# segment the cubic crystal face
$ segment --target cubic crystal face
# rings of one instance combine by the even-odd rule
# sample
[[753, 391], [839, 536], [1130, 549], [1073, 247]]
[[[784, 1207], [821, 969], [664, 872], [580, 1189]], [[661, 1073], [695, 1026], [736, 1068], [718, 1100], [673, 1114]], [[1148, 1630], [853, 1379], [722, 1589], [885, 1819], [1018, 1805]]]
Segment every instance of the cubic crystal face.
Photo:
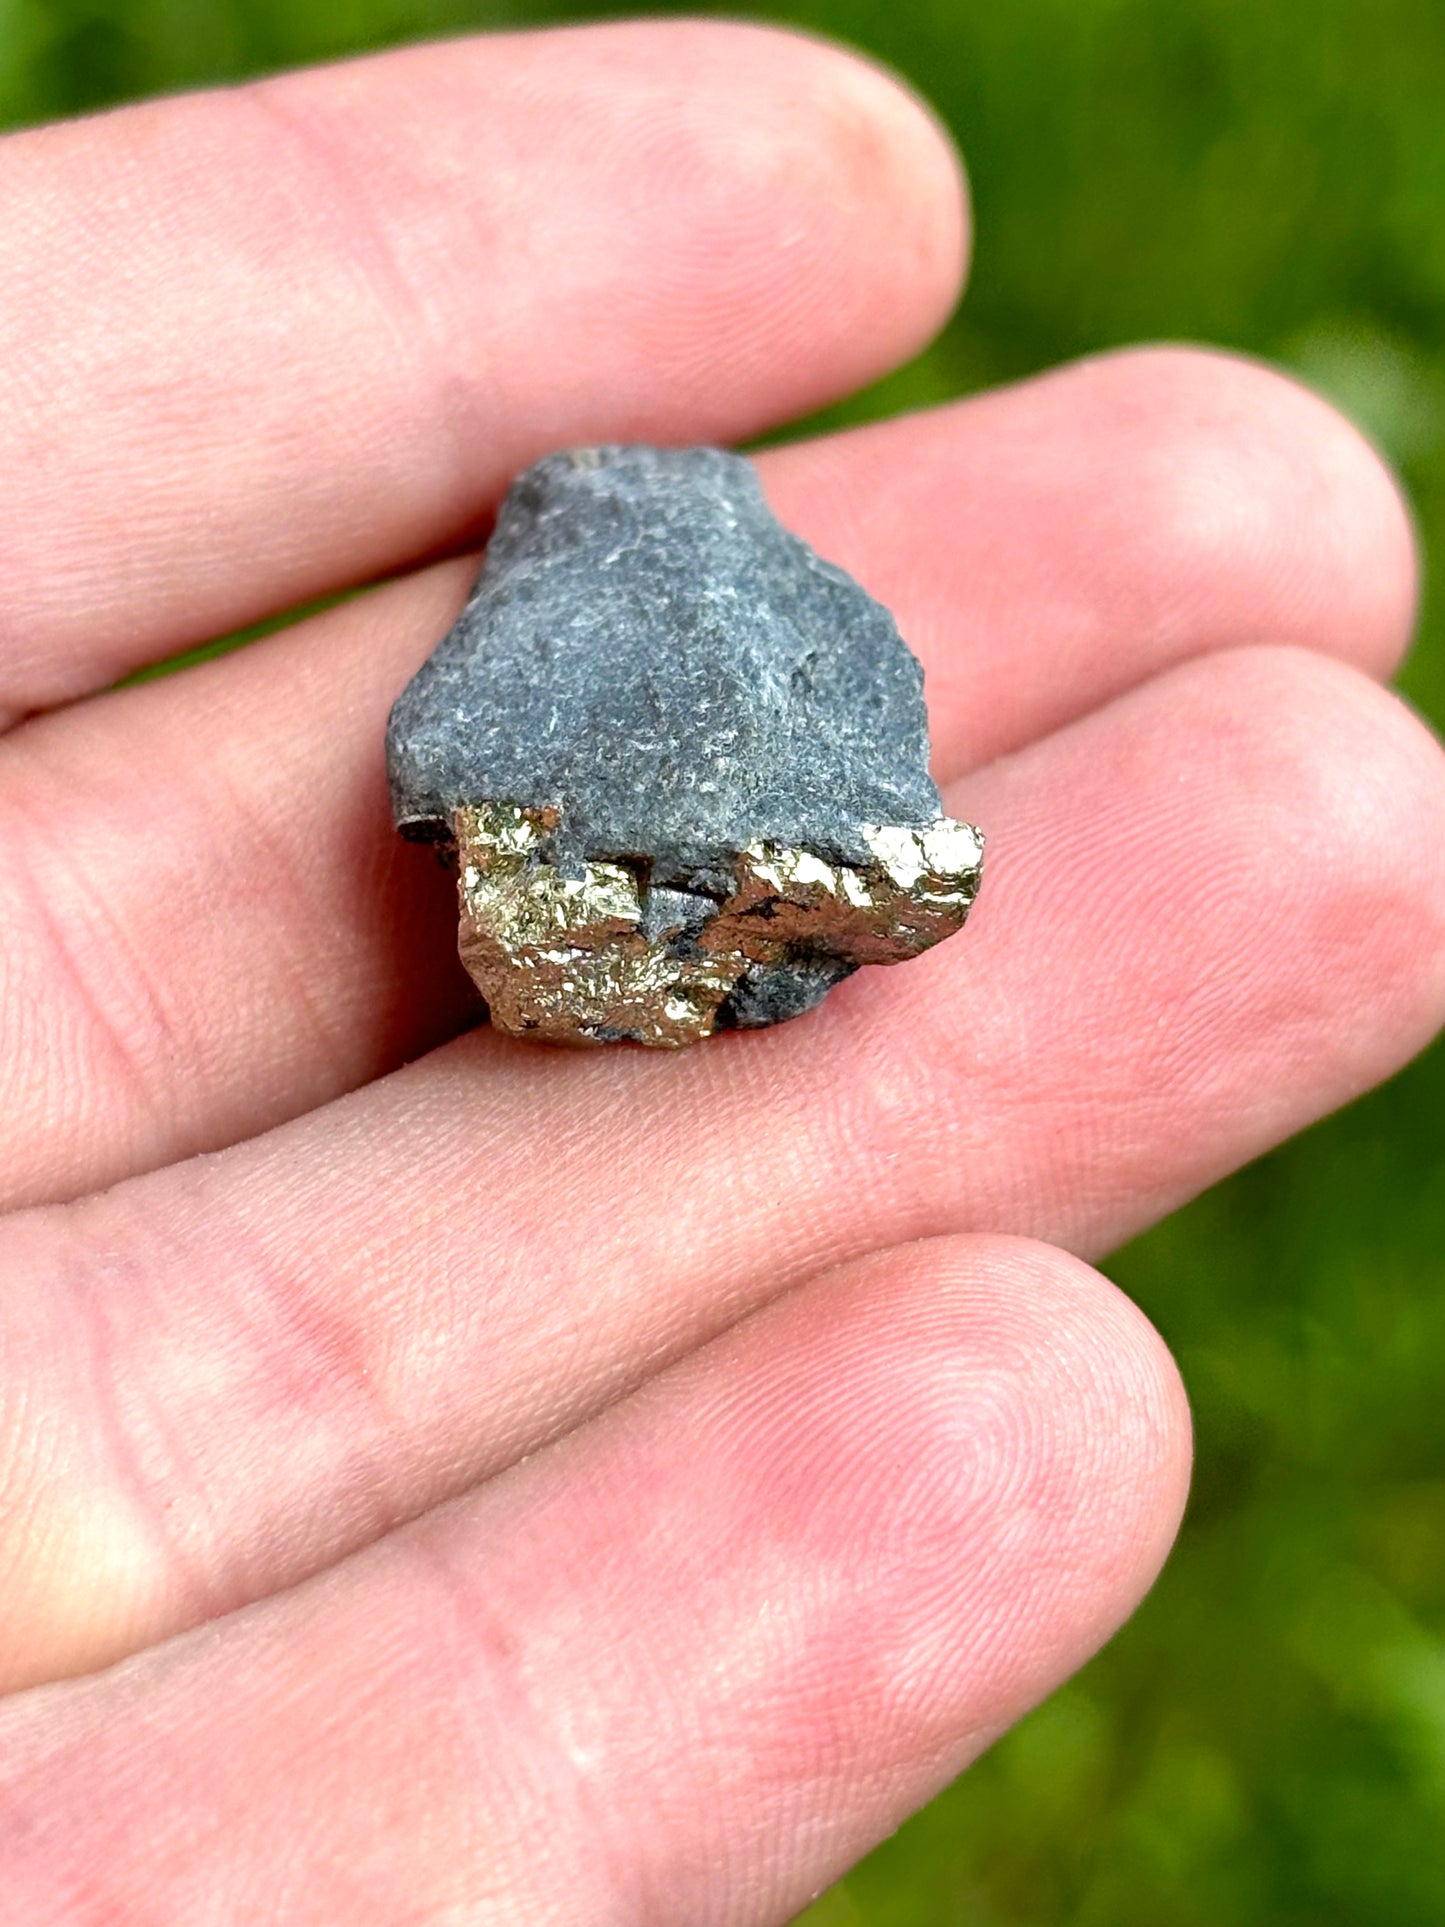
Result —
[[861, 963], [901, 961], [959, 929], [977, 890], [983, 840], [973, 827], [944, 818], [929, 774], [921, 671], [884, 608], [775, 521], [749, 462], [717, 450], [603, 447], [547, 457], [518, 479], [504, 503], [482, 572], [460, 618], [393, 707], [387, 743], [394, 812], [401, 831], [457, 851], [461, 955], [501, 1029], [551, 1042], [680, 1046], [723, 1028], [756, 1028], [801, 1014]]

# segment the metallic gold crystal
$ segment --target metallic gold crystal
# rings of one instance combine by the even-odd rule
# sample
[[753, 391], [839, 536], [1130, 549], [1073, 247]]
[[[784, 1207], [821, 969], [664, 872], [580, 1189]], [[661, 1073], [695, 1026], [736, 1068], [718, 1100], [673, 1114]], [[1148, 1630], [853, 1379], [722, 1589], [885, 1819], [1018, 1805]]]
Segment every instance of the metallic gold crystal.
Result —
[[490, 802], [460, 807], [452, 821], [459, 855], [460, 956], [490, 1007], [492, 1021], [506, 1031], [559, 1043], [598, 1043], [623, 1038], [672, 1049], [709, 1035], [726, 1000], [751, 968], [823, 956], [854, 964], [895, 962], [914, 955], [960, 928], [977, 891], [983, 839], [973, 827], [946, 817], [924, 826], [868, 826], [862, 833], [874, 859], [865, 866], [829, 861], [813, 852], [770, 842], [751, 843], [735, 857], [735, 891], [690, 936], [675, 925], [650, 938], [645, 932], [646, 866], [619, 861], [590, 861], [579, 878], [565, 877], [541, 854], [560, 819], [557, 811]]

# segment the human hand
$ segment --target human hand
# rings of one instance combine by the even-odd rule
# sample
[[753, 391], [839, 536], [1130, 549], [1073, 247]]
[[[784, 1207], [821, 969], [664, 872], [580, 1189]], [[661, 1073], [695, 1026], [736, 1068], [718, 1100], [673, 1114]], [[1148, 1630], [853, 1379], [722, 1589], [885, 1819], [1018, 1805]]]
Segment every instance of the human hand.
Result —
[[862, 973], [804, 1021], [683, 1054], [550, 1055], [474, 1030], [447, 879], [390, 831], [380, 745], [388, 703], [460, 606], [470, 565], [445, 561], [172, 680], [101, 694], [117, 674], [278, 608], [419, 563], [477, 532], [512, 472], [546, 448], [589, 440], [743, 438], [866, 380], [922, 343], [952, 299], [961, 256], [959, 190], [938, 135], [887, 82], [829, 50], [739, 26], [651, 25], [460, 43], [14, 137], [2, 144], [0, 704], [16, 725], [0, 746], [0, 1184], [0, 1666], [14, 1694], [0, 1715], [0, 1882], [8, 1923], [728, 1923], [780, 1922], [1079, 1663], [1132, 1608], [1166, 1550], [1184, 1493], [1188, 1422], [1171, 1365], [1139, 1314], [1081, 1262], [1394, 1068], [1445, 1012], [1444, 777], [1430, 736], [1378, 685], [1407, 639], [1414, 586], [1410, 534], [1390, 481], [1347, 425], [1260, 368], [1182, 350], [1117, 355], [946, 410], [763, 456], [764, 482], [782, 518], [889, 604], [924, 664], [946, 806], [989, 831], [989, 872], [968, 934], [906, 967]]

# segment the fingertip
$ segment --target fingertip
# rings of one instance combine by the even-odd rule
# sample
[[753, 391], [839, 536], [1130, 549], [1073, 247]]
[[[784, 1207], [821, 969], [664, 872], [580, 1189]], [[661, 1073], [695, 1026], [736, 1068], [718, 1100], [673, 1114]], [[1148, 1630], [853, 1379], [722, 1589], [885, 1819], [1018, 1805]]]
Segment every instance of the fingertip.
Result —
[[998, 1731], [1086, 1659], [1134, 1609], [1155, 1578], [1177, 1531], [1190, 1476], [1190, 1422], [1180, 1377], [1158, 1333], [1119, 1290], [1075, 1256], [1024, 1237], [956, 1235], [885, 1249], [825, 1276], [721, 1342], [733, 1369], [718, 1373], [707, 1436], [725, 1442], [732, 1473], [714, 1487], [747, 1493], [733, 1530], [745, 1542], [764, 1519], [796, 1570], [839, 1575], [848, 1606], [826, 1616], [827, 1681], [794, 1703], [795, 1732], [832, 1733], [838, 1681], [856, 1696], [867, 1681], [875, 1752], [912, 1771], [944, 1750], [957, 1772], [983, 1729]]
[[[635, 26], [647, 59], [698, 64], [714, 78], [715, 121], [695, 121], [687, 147], [665, 155], [667, 173], [693, 171], [694, 193], [676, 198], [681, 222], [699, 239], [698, 210], [717, 203], [717, 183], [727, 183], [727, 223], [747, 287], [740, 315], [768, 314], [767, 364], [747, 373], [758, 388], [786, 373], [788, 403], [771, 411], [775, 419], [844, 395], [919, 351], [944, 323], [963, 285], [969, 245], [968, 196], [962, 162], [945, 127], [925, 101], [896, 74], [836, 41], [765, 23], [692, 21]], [[754, 344], [746, 337], [737, 344], [742, 366]], [[691, 253], [685, 238], [675, 257], [686, 268]], [[727, 324], [727, 314], [715, 303], [712, 324]]]
[[[750, 1897], [738, 1920], [779, 1920], [902, 1819], [1089, 1656], [1137, 1605], [1171, 1544], [1187, 1487], [1189, 1419], [1178, 1377], [1157, 1334], [1118, 1291], [1077, 1259], [1026, 1239], [959, 1235], [885, 1249], [823, 1275], [732, 1330], [497, 1487], [502, 1508], [532, 1507], [563, 1464], [586, 1465], [585, 1500], [560, 1486], [546, 1518], [570, 1579], [643, 1605], [621, 1643], [605, 1640], [609, 1775], [629, 1797], [608, 1804], [605, 1863], [626, 1870], [628, 1897], [665, 1888], [690, 1919], [703, 1901], [689, 1868], [731, 1864]], [[704, 1817], [677, 1809], [639, 1838], [629, 1816], [656, 1808], [658, 1786], [688, 1778], [727, 1789]], [[597, 1617], [591, 1616], [584, 1665], [595, 1673]], [[488, 1538], [505, 1538], [506, 1510], [498, 1509]], [[802, 1811], [808, 1813], [807, 1846], [794, 1851]], [[488, 1601], [507, 1594], [494, 1576]]]
[[1156, 475], [1157, 539], [1173, 553], [1176, 574], [1194, 568], [1201, 577], [1226, 565], [1272, 619], [1274, 631], [1386, 678], [1397, 668], [1414, 630], [1420, 569], [1413, 522], [1399, 484], [1379, 453], [1342, 413], [1283, 370], [1236, 353], [1191, 345], [1166, 344], [1111, 352], [1079, 364], [1075, 373], [1092, 392], [1091, 405], [1146, 423], [1162, 458]]
[[[1193, 1439], [1187, 1398], [1176, 1364], [1160, 1335], [1135, 1303], [1098, 1271], [1069, 1252], [1028, 1237], [972, 1234], [931, 1239], [878, 1255], [863, 1266], [893, 1280], [878, 1347], [900, 1330], [925, 1333], [933, 1364], [907, 1367], [923, 1383], [935, 1372], [941, 1385], [958, 1388], [957, 1365], [965, 1357], [971, 1368], [962, 1399], [920, 1397], [915, 1408], [936, 1430], [931, 1449], [948, 1456], [962, 1418], [970, 1429], [970, 1456], [978, 1451], [977, 1375], [981, 1370], [1002, 1395], [987, 1436], [997, 1457], [989, 1482], [1000, 1517], [1010, 1522], [1000, 1543], [998, 1676], [1007, 1698], [996, 1717], [1013, 1719], [1034, 1688], [1017, 1670], [1020, 1601], [1038, 1612], [1048, 1666], [1061, 1679], [1119, 1625], [1148, 1590], [1173, 1543], [1188, 1491]], [[980, 1495], [976, 1463], [968, 1475], [968, 1508], [977, 1513]], [[978, 1574], [959, 1566], [975, 1601]]]
[[912, 298], [913, 313], [905, 316], [897, 353], [906, 354], [924, 345], [956, 305], [966, 279], [972, 242], [971, 204], [965, 164], [951, 133], [928, 100], [895, 71], [837, 43], [818, 40], [811, 44], [830, 55], [831, 115], [837, 152], [872, 200], [881, 244], [888, 252], [878, 267]]
[[[994, 978], [1030, 1010], [1033, 1060], [1048, 1059], [1051, 1102], [1066, 1105], [1069, 1126], [1029, 1136], [1033, 1163], [1014, 1160], [1007, 1179], [1019, 1201], [1009, 1222], [1043, 1226], [1062, 1242], [1093, 1251], [1123, 1238], [1246, 1160], [1392, 1074], [1429, 1041], [1445, 1017], [1445, 760], [1433, 735], [1399, 698], [1354, 666], [1308, 647], [1261, 643], [1197, 657], [1142, 685], [1111, 707], [948, 792], [949, 809], [990, 826], [995, 865], [973, 940], [980, 983], [959, 1036], [965, 1047], [1000, 1021], [979, 1006]], [[1012, 1103], [1037, 1104], [1032, 1063], [1013, 1050], [993, 1068]], [[1085, 949], [1070, 949], [1066, 880], [1089, 879], [1089, 933]], [[1072, 1132], [1082, 1133], [1095, 1187], [1114, 1187], [1115, 1209], [1077, 1184], [1077, 1153], [1060, 1150]], [[974, 1104], [976, 1066], [960, 1052], [959, 1104]], [[925, 991], [927, 958], [911, 968]]]
[[1350, 666], [1306, 650], [1279, 646], [1231, 652], [1220, 659], [1219, 705], [1242, 723], [1239, 786], [1277, 820], [1288, 817], [1287, 844], [1279, 826], [1270, 841], [1287, 849], [1301, 908], [1301, 955], [1311, 959], [1298, 984], [1299, 1003], [1338, 1001], [1342, 985], [1355, 982], [1358, 1008], [1370, 1011], [1370, 1022], [1338, 1028], [1337, 1047], [1354, 1087], [1363, 1089], [1396, 1069], [1427, 1044], [1445, 1019], [1445, 756], [1435, 732], [1399, 697]]

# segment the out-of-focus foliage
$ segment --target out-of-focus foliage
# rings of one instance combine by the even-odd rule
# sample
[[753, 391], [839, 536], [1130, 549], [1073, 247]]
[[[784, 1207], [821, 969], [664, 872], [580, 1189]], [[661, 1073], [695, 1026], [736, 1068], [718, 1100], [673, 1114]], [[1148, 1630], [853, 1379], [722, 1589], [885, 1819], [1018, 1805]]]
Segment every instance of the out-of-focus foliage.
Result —
[[[1437, 1050], [1382, 1092], [1216, 1191], [1119, 1256], [1112, 1267], [1176, 1347], [1195, 1403], [1201, 1456], [1193, 1506], [1174, 1562], [1135, 1622], [1090, 1668], [811, 1912], [811, 1927], [1435, 1927], [1445, 1914], [1445, 1611], [1445, 1058]], [[973, 288], [960, 318], [919, 362], [827, 419], [839, 422], [923, 402], [1137, 337], [1200, 337], [1287, 362], [1353, 414], [1402, 467], [1417, 503], [1427, 555], [1445, 553], [1445, 10], [1426, 0], [818, 0], [761, 11], [852, 40], [892, 63], [932, 98], [970, 156], [979, 228]], [[422, 34], [549, 19], [549, 4], [468, 5], [465, 0], [0, 0], [0, 119], [15, 122]], [[1445, 718], [1445, 655], [1437, 606], [1406, 680], [1417, 701]]]

